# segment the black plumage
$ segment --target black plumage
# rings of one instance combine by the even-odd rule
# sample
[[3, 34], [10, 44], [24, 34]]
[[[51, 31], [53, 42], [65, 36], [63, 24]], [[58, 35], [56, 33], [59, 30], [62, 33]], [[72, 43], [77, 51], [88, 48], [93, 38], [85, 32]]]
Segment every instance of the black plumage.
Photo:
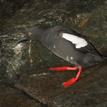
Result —
[[[37, 28], [38, 27], [28, 29], [28, 34], [30, 34], [31, 39], [34, 40], [38, 40], [46, 47], [50, 50], [56, 55], [61, 58], [75, 65], [84, 67], [84, 68], [92, 66], [101, 62], [104, 60], [103, 57], [93, 45], [93, 44], [86, 39], [85, 38], [85, 36], [71, 29], [66, 28], [62, 26], [54, 26], [56, 27], [52, 27], [47, 29]], [[83, 38], [83, 39], [87, 41], [88, 45], [80, 48], [76, 48], [74, 44], [70, 41], [66, 40], [67, 39], [62, 38], [62, 34], [65, 33], [77, 36], [78, 37]]]

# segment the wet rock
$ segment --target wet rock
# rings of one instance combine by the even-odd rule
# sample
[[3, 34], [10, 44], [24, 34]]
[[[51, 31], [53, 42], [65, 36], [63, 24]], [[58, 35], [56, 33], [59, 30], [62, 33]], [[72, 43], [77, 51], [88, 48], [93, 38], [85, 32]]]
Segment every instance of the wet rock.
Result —
[[[40, 46], [35, 45], [33, 46], [37, 48], [32, 48], [30, 56], [22, 49], [18, 55], [19, 50], [14, 50], [18, 42], [23, 35], [23, 31], [25, 31], [27, 27], [39, 26], [42, 27], [51, 27], [57, 25], [62, 25], [71, 28], [75, 29], [79, 32], [85, 35], [98, 49], [102, 54], [107, 55], [107, 19], [106, 21], [107, 13], [107, 0], [89, 0], [85, 1], [77, 0], [36, 0], [23, 0], [19, 1], [15, 0], [7, 1], [9, 0], [0, 0], [0, 81], [2, 77], [3, 79], [4, 72], [9, 71], [8, 74], [12, 77], [17, 74], [20, 74], [20, 78], [12, 80], [15, 81], [15, 87], [22, 91], [15, 90], [6, 86], [1, 86], [0, 90], [0, 106], [3, 107], [12, 106], [15, 104], [16, 107], [18, 106], [17, 103], [21, 106], [37, 106], [37, 107], [41, 106], [33, 101], [27, 97], [20, 92], [25, 92], [27, 95], [36, 100], [36, 99], [43, 103], [48, 105], [51, 107], [72, 107], [70, 106], [78, 107], [82, 106], [87, 107], [107, 107], [107, 85], [106, 87], [107, 81], [106, 77], [107, 73], [107, 69], [106, 65], [101, 68], [99, 67], [90, 69], [83, 73], [79, 82], [73, 86], [65, 90], [62, 86], [62, 82], [72, 77], [74, 73], [73, 74], [69, 72], [60, 74], [58, 73], [47, 71], [48, 66], [62, 65], [66, 64], [65, 63], [52, 55], [52, 53], [47, 52], [47, 50]], [[6, 34], [6, 38], [2, 38], [1, 34]], [[31, 63], [25, 63], [30, 59]], [[2, 94], [2, 90], [6, 92]]]
[[44, 103], [45, 104], [49, 103], [55, 95], [57, 95], [63, 91], [64, 90], [61, 84], [62, 84], [62, 80], [61, 77], [64, 78], [60, 75], [59, 75], [55, 74], [57, 75], [50, 73], [48, 73], [44, 72], [46, 73], [37, 74], [33, 74], [29, 76], [23, 77], [21, 78], [19, 82], [15, 84], [15, 88], [16, 87], [19, 89], [24, 91], [25, 92], [29, 93], [29, 94], [32, 98], [36, 98], [36, 96], [38, 100], [39, 98], [39, 101]]
[[83, 106], [84, 107], [106, 107], [107, 105], [107, 85], [107, 77], [106, 79], [107, 71], [107, 66], [105, 65], [101, 66], [98, 66], [93, 69], [94, 68], [85, 71], [82, 76], [79, 82], [73, 86], [70, 87], [66, 89], [63, 87], [61, 83], [71, 77], [72, 77], [72, 73], [70, 77], [70, 73], [66, 74], [67, 73], [62, 74], [50, 73], [46, 72], [39, 74], [34, 74], [27, 76], [21, 78], [18, 83], [14, 84], [16, 85], [14, 86], [23, 91], [32, 97], [32, 98], [37, 99], [41, 102], [50, 106], [48, 107], [68, 107], [72, 106], [77, 107]]
[[12, 88], [7, 85], [6, 85], [0, 83], [0, 107], [43, 107], [43, 105], [39, 102], [35, 100], [32, 99], [28, 96], [22, 92], [16, 89]]
[[28, 49], [28, 47], [27, 43], [18, 43], [18, 41], [22, 38], [24, 38], [24, 34], [20, 33], [12, 33], [14, 34], [0, 35], [1, 44], [0, 53], [0, 64], [1, 68], [0, 71], [1, 75], [2, 75], [0, 79], [3, 77], [5, 78], [5, 77], [10, 79], [10, 81], [13, 77], [15, 80], [16, 75], [18, 75], [21, 73], [19, 72], [21, 67], [24, 65], [25, 65], [27, 58], [25, 58]]

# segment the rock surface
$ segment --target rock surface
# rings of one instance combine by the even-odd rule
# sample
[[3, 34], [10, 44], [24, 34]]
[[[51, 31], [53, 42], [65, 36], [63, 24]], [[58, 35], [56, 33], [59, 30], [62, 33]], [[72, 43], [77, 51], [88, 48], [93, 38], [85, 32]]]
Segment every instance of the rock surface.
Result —
[[[22, 47], [17, 48], [19, 40], [26, 37], [26, 33], [25, 32], [28, 27], [38, 26], [41, 27], [51, 27], [57, 25], [62, 25], [67, 27], [72, 28], [85, 35], [87, 39], [91, 41], [103, 55], [107, 56], [107, 0], [89, 0], [85, 1], [77, 0], [32, 0], [20, 0], [22, 1], [14, 0], [9, 1], [7, 0], [0, 0], [0, 82], [0, 107], [60, 107], [107, 107], [107, 77], [106, 79], [107, 71], [107, 64], [103, 64], [86, 70], [82, 74], [79, 82], [73, 86], [66, 89], [62, 88], [62, 83], [70, 78], [75, 75], [75, 72], [69, 72], [59, 73], [48, 71], [48, 67], [53, 66], [70, 65], [70, 64], [57, 57], [45, 48], [39, 43], [37, 41], [33, 42], [25, 42], [19, 46]], [[11, 83], [12, 81], [12, 87], [9, 85], [5, 85], [4, 81]]]
[[[71, 106], [78, 107], [93, 107], [91, 106], [98, 107], [106, 107], [107, 105], [107, 81], [106, 77], [107, 73], [106, 71], [107, 69], [107, 65], [100, 66], [101, 68], [98, 67], [94, 69], [86, 70], [83, 74], [79, 82], [73, 86], [70, 87], [66, 89], [61, 85], [62, 81], [63, 81], [67, 80], [63, 77], [66, 76], [67, 78], [71, 78], [67, 74], [63, 73], [65, 74], [48, 73], [44, 72], [40, 74], [35, 74], [21, 78], [20, 80], [15, 86], [26, 93], [30, 96], [35, 99], [37, 99], [41, 102], [48, 105], [50, 107], [67, 107]], [[72, 78], [72, 73], [71, 76]]]
[[0, 82], [0, 107], [44, 107], [42, 106], [44, 105], [39, 102], [35, 100], [34, 100], [28, 96], [24, 93], [18, 90], [7, 85], [1, 84]]

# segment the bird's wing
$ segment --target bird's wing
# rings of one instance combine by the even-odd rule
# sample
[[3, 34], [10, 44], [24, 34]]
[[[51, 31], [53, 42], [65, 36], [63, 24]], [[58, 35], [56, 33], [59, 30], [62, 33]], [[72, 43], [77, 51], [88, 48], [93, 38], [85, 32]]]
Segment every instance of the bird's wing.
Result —
[[68, 32], [70, 33], [64, 33], [62, 34], [62, 38], [66, 39], [66, 40], [72, 44], [77, 51], [81, 51], [83, 53], [91, 53], [97, 55], [95, 54], [99, 55], [97, 54], [102, 55], [100, 53], [95, 47], [92, 43], [85, 39], [84, 40], [85, 35], [84, 37], [80, 36], [82, 35], [74, 31], [70, 32], [72, 33]]
[[91, 53], [97, 55], [95, 54], [100, 55], [102, 54], [95, 48], [95, 47], [92, 43], [88, 41], [88, 45], [84, 47], [78, 49], [78, 51], [80, 51], [84, 53]]

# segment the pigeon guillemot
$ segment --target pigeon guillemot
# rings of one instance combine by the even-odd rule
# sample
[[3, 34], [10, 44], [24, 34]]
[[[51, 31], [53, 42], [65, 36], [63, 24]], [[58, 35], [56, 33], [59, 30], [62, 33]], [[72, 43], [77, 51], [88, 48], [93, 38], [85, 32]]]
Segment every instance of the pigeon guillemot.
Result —
[[69, 80], [63, 83], [63, 86], [66, 87], [67, 87], [75, 83], [78, 79], [80, 75], [83, 68], [85, 68], [90, 67], [103, 61], [104, 59], [103, 57], [97, 50], [93, 45], [93, 44], [84, 38], [86, 37], [82, 35], [74, 30], [66, 28], [67, 27], [60, 26], [56, 26], [51, 28], [46, 29], [36, 28], [38, 27], [28, 29], [28, 33], [31, 37], [32, 40], [38, 40], [46, 47], [50, 50], [57, 56], [75, 65], [74, 67], [70, 67], [66, 66], [62, 67], [57, 67], [49, 68], [49, 70], [61, 71], [70, 70], [78, 70], [76, 77], [72, 78]]

